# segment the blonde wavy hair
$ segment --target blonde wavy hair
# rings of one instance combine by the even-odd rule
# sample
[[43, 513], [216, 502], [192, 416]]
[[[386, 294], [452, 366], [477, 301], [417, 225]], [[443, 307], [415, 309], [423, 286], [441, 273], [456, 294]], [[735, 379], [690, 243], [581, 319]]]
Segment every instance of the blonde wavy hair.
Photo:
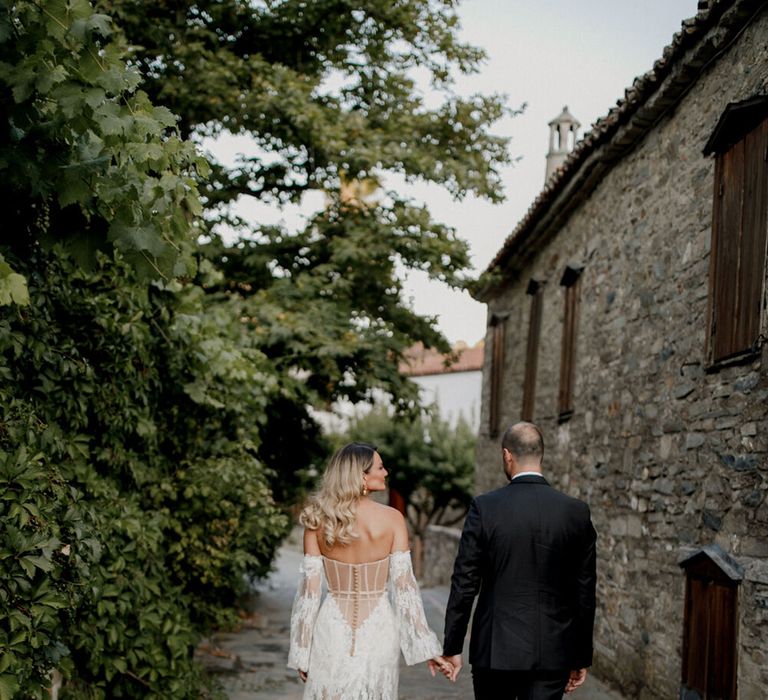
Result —
[[319, 489], [309, 497], [308, 501], [299, 518], [300, 523], [308, 529], [320, 531], [326, 545], [330, 548], [336, 543], [348, 544], [357, 536], [353, 529], [355, 521], [357, 504], [362, 495], [364, 483], [363, 475], [372, 469], [376, 447], [365, 443], [349, 443], [336, 451], [328, 463]]

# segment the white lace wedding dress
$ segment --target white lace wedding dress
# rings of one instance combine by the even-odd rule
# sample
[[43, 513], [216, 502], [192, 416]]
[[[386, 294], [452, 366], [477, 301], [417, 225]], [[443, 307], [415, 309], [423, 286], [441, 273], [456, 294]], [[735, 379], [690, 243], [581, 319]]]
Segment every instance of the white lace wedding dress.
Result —
[[[401, 649], [407, 664], [412, 665], [440, 655], [442, 651], [436, 636], [428, 627], [419, 590], [412, 569], [410, 552], [396, 552], [379, 561], [357, 564], [348, 564], [321, 556], [305, 555], [300, 571], [301, 577], [292, 612], [288, 667], [309, 672], [303, 700], [397, 700], [399, 653]], [[329, 593], [323, 600], [322, 591], [324, 579]]]

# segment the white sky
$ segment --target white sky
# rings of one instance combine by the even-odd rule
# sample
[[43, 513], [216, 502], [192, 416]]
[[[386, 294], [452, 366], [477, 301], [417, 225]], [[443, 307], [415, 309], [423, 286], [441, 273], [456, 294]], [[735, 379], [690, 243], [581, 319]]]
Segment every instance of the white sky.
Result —
[[[461, 39], [486, 50], [489, 59], [478, 74], [458, 80], [458, 93], [507, 93], [511, 108], [528, 103], [523, 115], [498, 122], [493, 132], [511, 137], [511, 154], [521, 159], [502, 173], [507, 199], [499, 206], [471, 197], [456, 203], [439, 186], [423, 185], [403, 187], [411, 196], [428, 204], [434, 218], [455, 228], [460, 236], [469, 242], [476, 274], [485, 268], [544, 185], [545, 157], [548, 145], [548, 122], [559, 114], [564, 104], [581, 123], [581, 136], [598, 117], [604, 116], [636, 76], [650, 70], [685, 18], [695, 15], [697, 0], [465, 0], [458, 10], [462, 19]], [[464, 293], [453, 291], [421, 274], [412, 274], [406, 282], [406, 293], [417, 312], [436, 317], [440, 329], [452, 343], [461, 340], [473, 344], [485, 336], [486, 308]], [[299, 226], [303, 214], [322, 206], [322, 194], [312, 193], [302, 208], [290, 207], [280, 210], [262, 205], [242, 207], [241, 211], [264, 223], [283, 221], [290, 227]], [[247, 138], [222, 138], [212, 150], [226, 163], [237, 150], [251, 151]], [[386, 187], [400, 189], [393, 178], [387, 178]]]

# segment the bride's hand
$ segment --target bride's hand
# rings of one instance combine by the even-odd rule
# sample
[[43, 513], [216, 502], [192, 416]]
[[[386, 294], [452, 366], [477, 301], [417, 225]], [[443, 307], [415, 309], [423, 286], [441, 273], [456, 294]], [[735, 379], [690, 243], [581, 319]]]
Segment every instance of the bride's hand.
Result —
[[428, 665], [433, 678], [436, 674], [436, 671], [440, 671], [446, 678], [450, 678], [453, 671], [453, 665], [443, 657], [441, 656], [429, 660]]
[[305, 671], [299, 670], [299, 676], [302, 681], [302, 682], [306, 683], [308, 677], [308, 673]]

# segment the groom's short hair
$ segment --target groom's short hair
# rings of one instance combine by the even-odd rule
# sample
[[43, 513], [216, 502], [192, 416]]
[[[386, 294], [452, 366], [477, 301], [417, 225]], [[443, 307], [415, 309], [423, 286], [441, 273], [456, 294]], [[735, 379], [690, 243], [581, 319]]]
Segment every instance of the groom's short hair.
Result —
[[514, 424], [507, 429], [502, 438], [502, 447], [510, 452], [520, 462], [542, 461], [544, 450], [543, 436], [537, 426], [532, 423], [523, 421]]

